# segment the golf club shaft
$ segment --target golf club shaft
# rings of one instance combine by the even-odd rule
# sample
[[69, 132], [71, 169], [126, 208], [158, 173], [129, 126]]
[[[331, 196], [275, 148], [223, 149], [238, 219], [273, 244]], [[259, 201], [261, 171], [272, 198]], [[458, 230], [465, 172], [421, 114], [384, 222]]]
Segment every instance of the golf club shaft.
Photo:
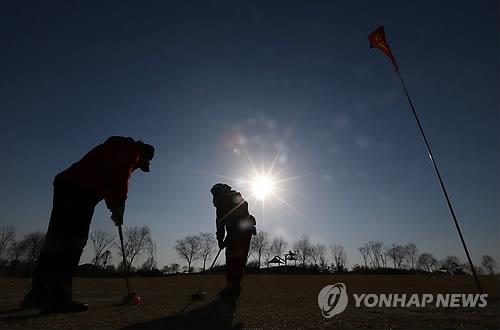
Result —
[[123, 237], [122, 226], [120, 225], [119, 224], [118, 228], [121, 245], [123, 260], [123, 264], [126, 282], [127, 292], [128, 296], [130, 296], [130, 290], [128, 278], [128, 269], [125, 254], [124, 242]]
[[209, 270], [209, 272], [210, 272], [215, 264], [215, 263], [217, 260], [222, 250], [223, 249], [219, 249], [219, 250], [215, 258], [214, 257], [214, 261], [213, 261], [211, 266]]
[[207, 272], [204, 276], [204, 278], [200, 287], [197, 293], [201, 292], [205, 284], [207, 279], [208, 279], [208, 276], [216, 262], [222, 250], [223, 249], [219, 249], [219, 250], [214, 259], [211, 265], [211, 266]]

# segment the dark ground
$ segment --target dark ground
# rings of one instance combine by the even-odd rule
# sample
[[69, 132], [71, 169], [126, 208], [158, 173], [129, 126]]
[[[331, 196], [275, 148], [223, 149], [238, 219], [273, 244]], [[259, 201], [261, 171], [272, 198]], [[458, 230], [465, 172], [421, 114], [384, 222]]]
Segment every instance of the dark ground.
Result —
[[99, 328], [114, 329], [163, 329], [196, 327], [211, 328], [322, 328], [326, 327], [343, 328], [454, 328], [500, 329], [500, 276], [483, 276], [480, 281], [489, 295], [487, 308], [398, 308], [356, 308], [350, 296], [348, 308], [342, 313], [330, 319], [323, 318], [317, 303], [318, 292], [326, 285], [341, 282], [345, 283], [349, 293], [407, 293], [476, 293], [473, 279], [468, 276], [422, 275], [247, 275], [243, 284], [243, 292], [239, 300], [219, 299], [217, 293], [224, 283], [223, 275], [211, 275], [206, 286], [206, 300], [190, 303], [190, 295], [198, 290], [202, 276], [175, 276], [159, 278], [132, 278], [131, 286], [142, 298], [144, 304], [136, 306], [118, 305], [126, 292], [124, 279], [94, 279], [76, 278], [75, 283], [75, 297], [90, 304], [90, 310], [85, 313], [41, 315], [8, 311], [15, 309], [29, 287], [29, 279], [0, 278], [2, 293], [0, 297], [0, 329], [95, 329]]

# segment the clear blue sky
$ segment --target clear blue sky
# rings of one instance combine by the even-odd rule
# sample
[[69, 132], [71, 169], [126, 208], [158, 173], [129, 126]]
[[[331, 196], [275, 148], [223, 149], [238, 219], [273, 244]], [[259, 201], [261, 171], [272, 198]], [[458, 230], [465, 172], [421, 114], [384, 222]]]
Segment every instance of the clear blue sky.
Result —
[[[488, 253], [500, 261], [499, 188], [499, 6], [497, 1], [429, 1], [271, 2], [198, 1], [136, 2], [129, 1], [36, 3], [10, 1], [0, 4], [0, 73], [0, 145], [3, 156], [0, 165], [0, 223], [16, 225], [19, 236], [34, 230], [46, 231], [51, 207], [53, 177], [111, 135], [133, 136], [155, 145], [158, 151], [150, 173], [135, 172], [131, 181], [125, 221], [127, 225], [148, 225], [158, 246], [159, 265], [178, 261], [173, 248], [175, 241], [189, 234], [216, 230], [209, 188], [221, 179], [214, 174], [240, 178], [250, 166], [245, 150], [258, 166], [269, 167], [276, 153], [281, 150], [276, 167], [282, 178], [300, 177], [282, 184], [287, 191], [279, 195], [291, 206], [276, 200], [250, 203], [260, 228], [293, 242], [304, 232], [316, 243], [344, 245], [348, 253], [349, 264], [362, 263], [357, 248], [369, 240], [400, 243], [415, 242], [422, 252], [430, 251], [440, 258], [453, 254], [466, 261], [460, 242], [406, 100], [390, 62], [379, 50], [370, 49], [367, 36], [382, 23], [439, 165], [474, 260]], [[115, 231], [103, 202], [96, 211], [91, 228]], [[229, 181], [238, 190], [247, 191], [236, 181]], [[81, 262], [91, 260], [87, 251]]]

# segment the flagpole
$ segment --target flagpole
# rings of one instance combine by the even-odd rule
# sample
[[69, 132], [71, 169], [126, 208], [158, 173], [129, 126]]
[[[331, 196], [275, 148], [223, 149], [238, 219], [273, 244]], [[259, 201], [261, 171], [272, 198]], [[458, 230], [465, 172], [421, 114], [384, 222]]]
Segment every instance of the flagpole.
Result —
[[468, 260], [470, 267], [480, 294], [484, 293], [483, 292], [471, 258], [467, 247], [461, 230], [453, 208], [450, 200], [445, 186], [441, 177], [439, 170], [432, 154], [432, 152], [422, 127], [416, 111], [412, 101], [410, 97], [405, 84], [400, 73], [397, 65], [395, 65], [396, 72], [405, 92], [408, 101], [412, 110], [412, 112], [419, 128], [422, 137], [425, 143], [428, 154], [440, 184], [442, 190], [447, 202], [447, 204], [453, 219]]

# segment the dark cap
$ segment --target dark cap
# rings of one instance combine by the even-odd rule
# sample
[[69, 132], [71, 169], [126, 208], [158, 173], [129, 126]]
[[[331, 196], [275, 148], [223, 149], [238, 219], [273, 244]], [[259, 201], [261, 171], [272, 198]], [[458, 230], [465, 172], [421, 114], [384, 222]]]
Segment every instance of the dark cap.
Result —
[[212, 187], [210, 191], [214, 196], [219, 194], [231, 191], [232, 188], [229, 185], [221, 183], [217, 183]]
[[153, 146], [149, 144], [146, 144], [141, 141], [136, 141], [137, 145], [141, 153], [146, 159], [151, 160], [154, 158], [154, 154], [155, 150]]

